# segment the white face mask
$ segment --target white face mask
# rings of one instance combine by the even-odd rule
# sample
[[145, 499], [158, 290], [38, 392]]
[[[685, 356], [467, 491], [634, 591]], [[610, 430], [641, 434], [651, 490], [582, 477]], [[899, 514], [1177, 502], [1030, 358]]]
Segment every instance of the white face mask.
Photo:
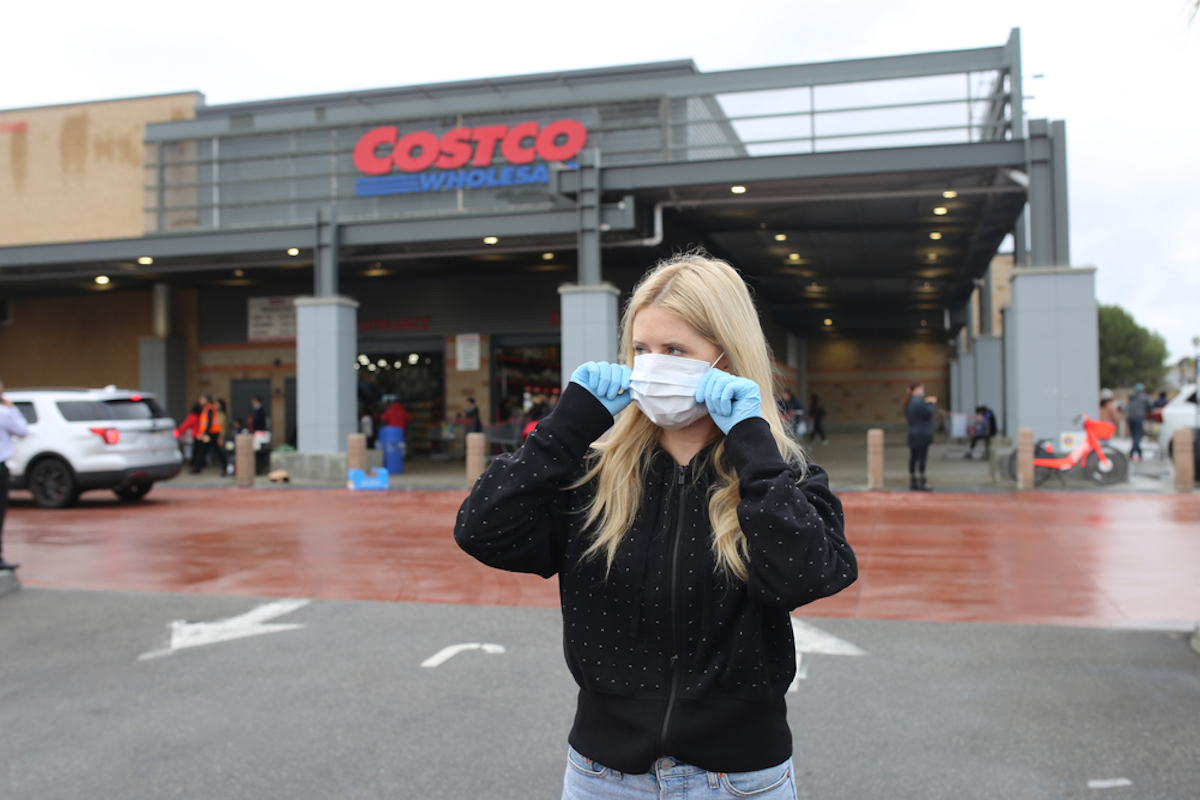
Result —
[[[702, 378], [712, 366], [704, 361], [676, 356], [653, 354], [643, 354], [635, 357], [631, 378], [631, 398], [654, 424], [667, 429], [682, 429], [708, 413], [706, 405], [695, 401], [695, 393]], [[713, 364], [721, 359], [723, 352]]]

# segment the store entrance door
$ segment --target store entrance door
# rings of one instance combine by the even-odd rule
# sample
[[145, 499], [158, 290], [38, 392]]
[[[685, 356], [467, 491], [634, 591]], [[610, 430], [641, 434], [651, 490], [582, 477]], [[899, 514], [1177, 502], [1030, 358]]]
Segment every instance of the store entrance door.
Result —
[[406, 435], [408, 451], [426, 453], [431, 450], [430, 429], [445, 422], [445, 371], [444, 346], [432, 347], [427, 343], [360, 343], [360, 352], [355, 365], [361, 414], [365, 412], [377, 417], [394, 401], [399, 401], [412, 416]]

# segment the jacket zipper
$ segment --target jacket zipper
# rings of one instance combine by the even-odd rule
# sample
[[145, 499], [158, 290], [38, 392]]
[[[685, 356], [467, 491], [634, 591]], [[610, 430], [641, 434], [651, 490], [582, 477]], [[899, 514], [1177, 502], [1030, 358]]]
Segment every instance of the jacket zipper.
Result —
[[683, 509], [685, 487], [686, 466], [677, 466], [678, 501], [675, 510], [676, 520], [674, 539], [672, 543], [670, 570], [670, 613], [672, 654], [670, 660], [671, 679], [668, 699], [660, 732], [660, 752], [666, 755], [666, 740], [669, 723], [678, 691], [678, 667], [679, 655], [677, 613], [679, 550], [684, 518]]

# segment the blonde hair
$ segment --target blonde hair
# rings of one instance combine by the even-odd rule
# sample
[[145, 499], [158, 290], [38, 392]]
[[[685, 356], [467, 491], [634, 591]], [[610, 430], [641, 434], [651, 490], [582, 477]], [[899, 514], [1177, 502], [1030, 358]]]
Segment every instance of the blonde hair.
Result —
[[[627, 364], [633, 363], [632, 325], [639, 311], [652, 305], [674, 313], [693, 327], [701, 336], [724, 351], [728, 372], [754, 381], [763, 393], [762, 412], [783, 458], [803, 475], [806, 459], [802, 447], [789, 434], [772, 397], [774, 382], [771, 357], [748, 287], [735, 269], [726, 262], [693, 250], [661, 261], [639, 281], [625, 310], [621, 326], [620, 359]], [[608, 436], [593, 445], [593, 464], [577, 485], [596, 480], [596, 494], [584, 511], [584, 527], [591, 530], [594, 538], [584, 556], [606, 558], [610, 570], [622, 540], [632, 526], [641, 507], [646, 479], [662, 429], [655, 425], [633, 404], [619, 415]], [[737, 476], [725, 452], [723, 435], [717, 445], [709, 451], [708, 459], [718, 478], [709, 489], [708, 505], [714, 556], [718, 569], [745, 581], [748, 575], [749, 550], [736, 515], [740, 494]]]

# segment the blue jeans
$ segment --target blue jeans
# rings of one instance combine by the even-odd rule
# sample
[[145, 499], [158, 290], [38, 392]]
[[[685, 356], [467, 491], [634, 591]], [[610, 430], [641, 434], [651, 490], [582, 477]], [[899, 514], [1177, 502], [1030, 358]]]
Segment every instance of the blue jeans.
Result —
[[673, 798], [692, 800], [727, 800], [731, 798], [753, 798], [757, 800], [797, 800], [791, 759], [775, 767], [752, 772], [734, 773], [710, 772], [664, 757], [655, 762], [653, 771], [642, 774], [630, 774], [612, 770], [586, 758], [573, 748], [569, 748], [562, 800], [666, 800]]
[[1144, 419], [1131, 419], [1128, 420], [1132, 441], [1130, 456], [1136, 455], [1142, 458], [1142, 453], [1140, 444], [1144, 433]]

